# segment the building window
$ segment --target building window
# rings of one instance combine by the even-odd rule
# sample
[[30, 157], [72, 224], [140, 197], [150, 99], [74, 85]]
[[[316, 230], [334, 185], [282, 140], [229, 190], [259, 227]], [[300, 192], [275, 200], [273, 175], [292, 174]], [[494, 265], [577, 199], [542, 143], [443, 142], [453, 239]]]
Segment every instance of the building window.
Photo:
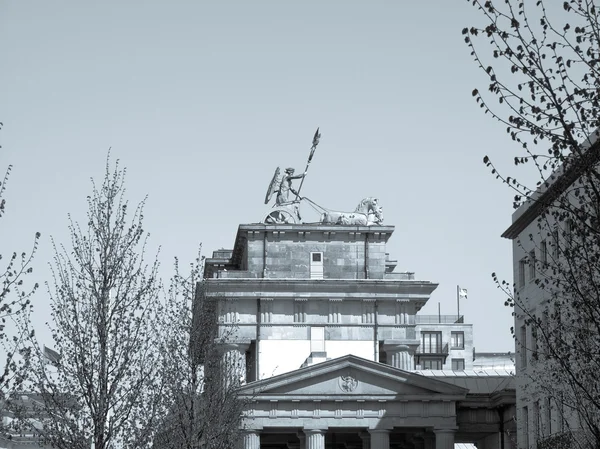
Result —
[[574, 232], [574, 221], [571, 219], [567, 219], [565, 225], [565, 229], [566, 237], [568, 242], [571, 243], [573, 238]]
[[464, 349], [464, 332], [451, 332], [451, 348], [454, 349]]
[[559, 254], [559, 233], [557, 229], [556, 229], [552, 232], [553, 248], [553, 256], [556, 260], [558, 258]]
[[465, 369], [465, 360], [463, 359], [452, 359], [452, 370], [455, 371], [464, 371]]
[[540, 259], [542, 263], [542, 267], [544, 268], [547, 266], [548, 260], [547, 248], [547, 244], [546, 240], [542, 240], [540, 244]]
[[529, 281], [533, 281], [536, 277], [536, 271], [535, 260], [536, 262], [535, 255], [535, 250], [532, 250], [529, 254], [528, 260], [529, 270]]
[[422, 338], [421, 353], [433, 353], [438, 354], [442, 352], [442, 336], [441, 332], [422, 332]]
[[310, 252], [310, 279], [323, 279], [323, 252]]
[[518, 287], [523, 287], [525, 284], [525, 272], [526, 260], [522, 258], [519, 262], [518, 281]]
[[527, 330], [526, 325], [522, 325], [520, 329], [520, 333], [519, 346], [520, 356], [521, 368], [527, 367]]
[[564, 412], [564, 406], [563, 393], [559, 392], [556, 399], [555, 398], [555, 402], [557, 413], [557, 417], [558, 431], [562, 433], [565, 429]]
[[421, 361], [422, 367], [422, 369], [439, 370], [443, 369], [442, 368], [442, 361], [439, 359], [425, 359]]
[[535, 442], [536, 442], [536, 444], [539, 439], [540, 435], [540, 406], [539, 401], [535, 401], [533, 405], [533, 426]]
[[318, 352], [325, 352], [325, 327], [310, 327], [310, 331], [311, 353]]

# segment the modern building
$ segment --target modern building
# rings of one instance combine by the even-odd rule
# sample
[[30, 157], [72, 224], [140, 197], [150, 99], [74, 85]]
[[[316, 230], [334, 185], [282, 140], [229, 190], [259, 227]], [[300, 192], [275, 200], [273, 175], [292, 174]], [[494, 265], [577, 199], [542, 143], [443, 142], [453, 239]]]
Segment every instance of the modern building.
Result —
[[479, 449], [514, 449], [514, 389], [512, 376], [487, 370], [474, 373], [472, 326], [464, 323], [461, 317], [425, 317], [417, 315], [438, 285], [432, 282], [416, 279], [414, 274], [394, 271], [396, 263], [387, 256], [386, 245], [394, 230], [394, 226], [381, 226], [280, 223], [239, 225], [233, 250], [218, 250], [205, 263], [205, 293], [219, 303], [218, 317], [222, 334], [231, 335], [224, 350], [227, 358], [238, 367], [238, 375], [246, 381], [240, 393], [251, 400], [251, 406], [244, 417], [244, 449], [277, 448], [327, 449], [331, 448], [412, 449], [452, 449], [456, 443], [476, 443]]
[[[515, 300], [514, 314], [517, 413], [518, 431], [518, 447], [522, 449], [559, 447], [559, 441], [567, 443], [581, 430], [581, 422], [576, 408], [569, 410], [561, 400], [566, 384], [558, 381], [559, 377], [552, 374], [551, 360], [542, 354], [552, 352], [543, 346], [549, 344], [553, 333], [559, 335], [568, 332], [560, 322], [562, 314], [572, 313], [566, 309], [561, 312], [556, 309], [556, 298], [563, 295], [562, 289], [555, 287], [553, 279], [559, 278], [553, 267], [565, 266], [564, 254], [573, 237], [571, 221], [554, 213], [564, 208], [558, 202], [565, 201], [580, 205], [584, 195], [575, 194], [580, 175], [590, 167], [596, 167], [600, 159], [600, 153], [597, 140], [593, 139], [591, 144], [581, 146], [586, 150], [583, 157], [571, 157], [548, 178], [512, 215], [512, 224], [501, 236], [513, 241], [513, 268]], [[551, 336], [542, 341], [542, 336], [545, 331]], [[590, 251], [598, 251], [590, 247]]]

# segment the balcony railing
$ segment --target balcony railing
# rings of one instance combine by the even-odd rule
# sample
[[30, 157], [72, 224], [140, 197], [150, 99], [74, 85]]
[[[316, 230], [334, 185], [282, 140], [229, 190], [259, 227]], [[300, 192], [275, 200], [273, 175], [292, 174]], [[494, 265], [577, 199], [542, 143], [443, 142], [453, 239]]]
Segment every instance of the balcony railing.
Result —
[[417, 349], [415, 353], [417, 355], [441, 355], [446, 356], [449, 354], [449, 350], [448, 343], [441, 345], [425, 345], [427, 346], [420, 345]]
[[455, 324], [464, 323], [464, 316], [452, 315], [421, 315], [417, 314], [415, 317], [416, 324]]

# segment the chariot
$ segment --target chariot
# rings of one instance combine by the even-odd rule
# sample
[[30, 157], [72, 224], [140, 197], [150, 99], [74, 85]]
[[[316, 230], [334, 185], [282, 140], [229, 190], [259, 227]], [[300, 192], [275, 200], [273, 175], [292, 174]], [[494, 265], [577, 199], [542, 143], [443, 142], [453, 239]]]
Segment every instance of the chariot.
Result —
[[[320, 223], [334, 225], [346, 225], [365, 226], [381, 224], [383, 221], [383, 210], [377, 198], [371, 197], [364, 198], [357, 206], [354, 212], [346, 212], [334, 211], [324, 208], [308, 198], [299, 196], [293, 189], [289, 189], [296, 195], [295, 199], [288, 201], [281, 201], [281, 195], [279, 195], [273, 209], [264, 217], [263, 222], [269, 224], [297, 224], [302, 223], [300, 212], [300, 205], [302, 201], [306, 202], [320, 214]], [[265, 198], [265, 204], [269, 203], [276, 192], [280, 192], [279, 186], [281, 185], [280, 168], [278, 167], [275, 172], [267, 191]]]
[[[270, 212], [264, 217], [263, 222], [269, 224], [299, 224], [303, 222], [300, 216], [300, 205], [303, 200], [320, 213], [320, 223], [331, 225], [346, 225], [365, 226], [381, 224], [383, 220], [383, 212], [377, 198], [371, 197], [364, 198], [358, 205], [354, 212], [341, 212], [329, 210], [320, 206], [306, 197], [301, 197], [299, 193], [302, 187], [308, 169], [313, 157], [321, 135], [318, 128], [312, 140], [313, 141], [305, 172], [301, 175], [294, 175], [294, 168], [287, 168], [284, 175], [278, 166], [268, 187], [265, 199], [265, 204], [269, 204], [273, 196], [277, 193], [275, 204]], [[301, 179], [300, 185], [297, 191], [292, 188], [292, 180]], [[295, 199], [290, 199], [290, 193], [295, 195]]]

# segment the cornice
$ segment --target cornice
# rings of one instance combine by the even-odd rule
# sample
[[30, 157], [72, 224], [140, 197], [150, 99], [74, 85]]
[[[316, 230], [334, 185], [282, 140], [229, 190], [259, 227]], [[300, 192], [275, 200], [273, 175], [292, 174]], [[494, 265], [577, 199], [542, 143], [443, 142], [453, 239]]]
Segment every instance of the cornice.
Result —
[[355, 298], [360, 299], [367, 297], [374, 299], [383, 298], [390, 298], [397, 299], [400, 295], [408, 300], [427, 300], [439, 284], [428, 281], [412, 281], [381, 279], [303, 279], [269, 278], [208, 278], [206, 282], [206, 294], [211, 295], [219, 295], [224, 294], [245, 297], [278, 297], [301, 298], [305, 297], [314, 298], [321, 297], [331, 299], [338, 297], [345, 299]]
[[583, 153], [579, 156], [574, 156], [567, 158], [566, 163], [560, 167], [534, 192], [531, 195], [524, 204], [519, 207], [513, 214], [513, 223], [504, 232], [501, 237], [509, 239], [516, 239], [524, 229], [553, 204], [555, 200], [565, 193], [568, 188], [589, 168], [596, 165], [600, 160], [600, 140], [598, 140], [598, 131], [596, 131], [596, 136], [590, 139], [589, 143], [587, 142], [582, 145]]

